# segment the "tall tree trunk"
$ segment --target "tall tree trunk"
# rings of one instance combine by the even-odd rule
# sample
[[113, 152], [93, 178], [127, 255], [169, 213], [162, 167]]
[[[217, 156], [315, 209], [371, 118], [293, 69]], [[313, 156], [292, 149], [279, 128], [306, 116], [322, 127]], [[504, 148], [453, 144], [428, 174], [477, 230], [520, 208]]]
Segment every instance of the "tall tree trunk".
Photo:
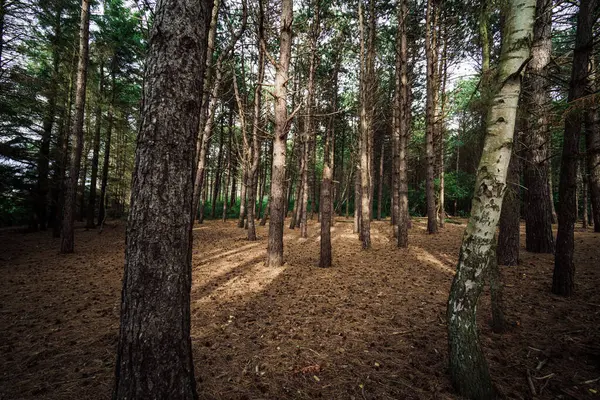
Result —
[[497, 90], [487, 117], [487, 132], [482, 156], [478, 169], [470, 219], [464, 234], [457, 269], [450, 292], [447, 311], [450, 369], [452, 382], [460, 395], [472, 399], [493, 399], [495, 395], [486, 361], [480, 347], [477, 330], [476, 308], [490, 263], [495, 262], [495, 236], [506, 185], [506, 177], [511, 154], [515, 122], [521, 83], [521, 71], [530, 54], [528, 45], [533, 26], [535, 10], [535, 0], [511, 0], [506, 18], [506, 26], [497, 78]]
[[293, 0], [282, 0], [281, 9], [280, 38], [280, 50], [279, 59], [276, 66], [276, 72], [274, 92], [275, 102], [275, 124], [273, 144], [273, 156], [271, 180], [271, 202], [269, 231], [267, 255], [267, 267], [280, 267], [283, 263], [283, 225], [287, 206], [285, 192], [286, 143], [290, 120], [286, 106], [288, 73], [291, 53], [293, 12]]
[[497, 250], [497, 264], [509, 266], [515, 266], [519, 264], [520, 234], [520, 179], [521, 165], [519, 152], [520, 148], [519, 142], [520, 140], [519, 131], [520, 119], [517, 124], [517, 126], [513, 143], [513, 152], [509, 164], [506, 181], [507, 185], [502, 207], [499, 225], [499, 230]]
[[435, 151], [434, 146], [436, 107], [435, 101], [436, 83], [436, 75], [435, 54], [437, 47], [436, 43], [435, 26], [433, 22], [435, 10], [434, 0], [428, 0], [426, 12], [426, 30], [425, 41], [427, 65], [427, 83], [426, 106], [426, 153], [427, 163], [426, 186], [426, 198], [428, 223], [427, 225], [429, 234], [437, 233], [438, 227], [437, 228], [436, 206], [434, 180]]
[[[559, 295], [568, 296], [572, 295], [574, 290], [574, 276], [575, 270], [573, 261], [574, 245], [574, 230], [576, 210], [577, 170], [579, 151], [579, 137], [584, 118], [579, 109], [568, 113], [565, 118], [565, 126], [563, 148], [561, 161], [559, 192], [558, 229], [556, 244], [555, 262], [552, 288], [552, 292]], [[573, 104], [577, 100], [590, 94], [588, 67], [593, 48], [593, 27], [598, 4], [597, 0], [582, 0], [577, 18], [577, 27], [569, 92], [568, 103]]]
[[378, 190], [378, 196], [377, 215], [377, 219], [380, 221], [382, 217], [382, 210], [383, 188], [383, 179], [384, 173], [383, 175], [384, 159], [384, 152], [385, 148], [383, 140], [382, 143], [380, 157], [379, 173]]
[[264, 78], [265, 67], [264, 54], [264, 48], [261, 44], [264, 40], [264, 10], [263, 1], [259, 0], [259, 21], [257, 42], [258, 52], [258, 71], [257, 82], [254, 94], [254, 107], [252, 137], [251, 162], [248, 174], [249, 185], [248, 216], [247, 220], [248, 224], [248, 233], [247, 237], [249, 241], [257, 240], [255, 224], [256, 189], [258, 178], [258, 171], [260, 159], [261, 142], [259, 138], [259, 131], [262, 126], [261, 110], [262, 104], [262, 85]]
[[[440, 106], [440, 113], [437, 118], [438, 122], [438, 134], [439, 136], [437, 154], [439, 167], [439, 174], [438, 211], [439, 227], [443, 228], [445, 224], [445, 219], [446, 215], [445, 208], [445, 137], [445, 117], [447, 102], [446, 90], [448, 63], [448, 27], [446, 22], [444, 22], [443, 33], [442, 59], [439, 63], [439, 69], [442, 81], [441, 84], [440, 95], [441, 99]], [[440, 31], [442, 31], [442, 27], [440, 27]]]
[[398, 153], [398, 214], [397, 219], [398, 229], [397, 246], [403, 248], [408, 247], [408, 234], [409, 222], [408, 199], [407, 153], [407, 149], [409, 134], [409, 119], [411, 106], [409, 101], [408, 64], [407, 36], [406, 38], [408, 13], [407, 6], [407, 0], [400, 0], [398, 10], [399, 30], [397, 40], [399, 52], [397, 55], [398, 59], [396, 65], [397, 69], [396, 78], [397, 91], [395, 108], [397, 109], [397, 125], [396, 129], [399, 142]]
[[[590, 199], [594, 232], [600, 232], [600, 114], [598, 105], [591, 101], [587, 106], [585, 113], [586, 158], [588, 183], [590, 191]], [[596, 71], [590, 78], [589, 86], [592, 92], [597, 91], [600, 87], [600, 72]], [[599, 63], [592, 63], [592, 71], [600, 67]]]
[[159, 0], [156, 7], [156, 19], [150, 37], [144, 84], [144, 100], [132, 187], [131, 210], [129, 215], [122, 296], [120, 332], [117, 353], [114, 399], [150, 398], [173, 399], [197, 399], [195, 383], [190, 332], [190, 311], [194, 174], [196, 147], [206, 54], [207, 33], [212, 5], [211, 1]]
[[[59, 72], [61, 59], [57, 41], [61, 36], [61, 25], [62, 7], [58, 8], [56, 18], [56, 23], [54, 27], [54, 39], [52, 48], [53, 62], [52, 77], [47, 97], [48, 101], [42, 127], [42, 134], [37, 168], [38, 176], [36, 199], [36, 211], [39, 229], [43, 230], [47, 229], [48, 218], [47, 211], [48, 206], [49, 176], [50, 147], [55, 119], [58, 91], [58, 86]], [[0, 52], [0, 77], [2, 68], [1, 50]], [[2, 6], [0, 12], [4, 13], [4, 6]], [[1, 23], [4, 23], [4, 15], [2, 15]], [[0, 31], [0, 40], [3, 40], [2, 34]]]
[[91, 229], [95, 227], [94, 219], [95, 215], [97, 184], [99, 158], [102, 115], [102, 104], [104, 89], [104, 77], [103, 68], [104, 64], [102, 61], [99, 68], [99, 84], [98, 95], [95, 113], [95, 130], [93, 144], [92, 166], [90, 188], [90, 192], [87, 207], [87, 219], [86, 228]]
[[82, 0], [79, 33], [79, 50], [77, 76], [75, 106], [75, 116], [71, 130], [71, 140], [72, 146], [70, 157], [69, 175], [65, 181], [65, 201], [63, 209], [63, 221], [61, 229], [61, 253], [72, 253], [74, 250], [74, 227], [76, 207], [77, 185], [79, 175], [81, 159], [83, 147], [83, 128], [86, 94], [87, 70], [89, 42], [89, 15], [90, 5], [89, 0]]
[[110, 166], [110, 156], [112, 132], [114, 116], [114, 111], [116, 95], [115, 74], [116, 76], [116, 64], [113, 59], [113, 64], [111, 72], [111, 99], [108, 110], [106, 136], [105, 140], [103, 164], [99, 205], [98, 224], [102, 224], [104, 222], [106, 215], [106, 195], [108, 180], [108, 174]]
[[582, 228], [587, 230], [589, 218], [588, 213], [588, 178], [586, 172], [586, 166], [585, 157], [582, 158], [580, 165], [580, 172], [582, 184]]
[[[372, 134], [372, 120], [369, 118], [372, 114], [370, 109], [371, 105], [372, 77], [371, 73], [374, 61], [371, 57], [371, 49], [368, 45], [367, 53], [365, 57], [365, 39], [363, 9], [363, 5], [362, 0], [359, 3], [359, 25], [361, 48], [361, 76], [360, 81], [361, 85], [360, 120], [360, 207], [361, 214], [360, 221], [360, 239], [362, 242], [362, 248], [367, 249], [371, 248], [370, 232], [371, 210], [371, 167], [372, 159], [369, 144], [372, 143], [370, 137]], [[369, 32], [370, 38], [375, 32]]]
[[217, 168], [215, 172], [215, 178], [214, 182], [212, 195], [211, 200], [211, 218], [215, 219], [216, 215], [216, 205], [220, 189], [222, 177], [223, 154], [224, 136], [224, 113], [222, 113], [220, 131], [218, 160], [217, 161]]
[[526, 248], [529, 252], [541, 253], [552, 253], [554, 249], [554, 239], [551, 224], [551, 210], [547, 183], [548, 179], [549, 122], [548, 118], [550, 102], [549, 87], [546, 70], [550, 60], [552, 44], [551, 35], [552, 0], [537, 0], [536, 13], [531, 59], [528, 65], [524, 82], [524, 107], [530, 116], [527, 120], [526, 132], [523, 136], [526, 161], [524, 165], [524, 184], [527, 189], [525, 194]]

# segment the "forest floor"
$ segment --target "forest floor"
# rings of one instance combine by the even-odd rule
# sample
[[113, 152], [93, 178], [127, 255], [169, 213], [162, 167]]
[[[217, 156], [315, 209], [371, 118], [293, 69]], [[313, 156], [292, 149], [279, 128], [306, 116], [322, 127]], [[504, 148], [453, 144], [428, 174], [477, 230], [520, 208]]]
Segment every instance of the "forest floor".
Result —
[[[246, 242], [245, 231], [236, 227], [235, 222], [208, 221], [194, 229], [192, 307], [192, 340], [200, 399], [457, 399], [449, 381], [445, 313], [448, 294], [466, 221], [449, 222], [439, 235], [426, 235], [425, 219], [413, 219], [409, 249], [396, 249], [388, 222], [372, 223], [372, 249], [364, 252], [352, 230], [352, 221], [339, 218], [332, 232], [334, 267], [318, 269], [319, 242], [317, 221], [310, 222], [308, 239], [299, 239], [299, 230], [285, 229], [285, 266], [274, 270], [264, 267], [267, 230], [259, 226], [260, 241]], [[101, 234], [81, 228], [76, 231], [76, 254], [58, 255], [59, 241], [46, 233], [0, 233], [0, 399], [109, 399], [111, 394], [118, 330], [125, 224], [114, 222]], [[502, 268], [505, 287], [506, 314], [513, 328], [502, 336], [489, 329], [489, 291], [484, 292], [479, 309], [481, 339], [495, 384], [503, 398], [532, 398], [532, 386], [540, 399], [600, 399], [600, 235], [578, 229], [576, 233], [576, 296], [566, 299], [550, 294], [554, 256], [529, 254], [522, 250], [522, 265]]]

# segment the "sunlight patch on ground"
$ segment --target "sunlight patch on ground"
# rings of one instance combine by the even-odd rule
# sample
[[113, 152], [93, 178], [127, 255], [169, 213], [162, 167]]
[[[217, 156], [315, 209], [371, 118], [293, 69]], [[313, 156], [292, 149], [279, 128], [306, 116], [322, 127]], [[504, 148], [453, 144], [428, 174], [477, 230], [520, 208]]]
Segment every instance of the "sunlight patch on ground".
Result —
[[249, 295], [258, 293], [263, 290], [283, 272], [288, 267], [284, 266], [277, 268], [267, 267], [264, 261], [258, 262], [248, 270], [235, 275], [220, 285], [209, 294], [195, 301], [197, 305], [208, 303], [215, 301], [227, 301], [236, 298], [243, 298]]
[[[200, 259], [196, 266], [204, 265], [213, 261], [222, 259], [224, 257], [230, 256], [236, 254], [244, 254], [248, 250], [258, 247], [262, 243], [257, 241], [243, 246], [234, 248], [233, 250], [227, 251], [223, 251], [223, 249], [219, 249], [215, 251], [211, 252], [207, 254], [201, 254], [196, 257], [200, 258]], [[210, 257], [205, 257], [208, 255]]]
[[452, 275], [456, 274], [454, 270], [443, 263], [437, 258], [425, 249], [421, 248], [415, 248], [415, 255], [418, 260], [428, 265], [432, 266], [441, 271], [448, 274]]

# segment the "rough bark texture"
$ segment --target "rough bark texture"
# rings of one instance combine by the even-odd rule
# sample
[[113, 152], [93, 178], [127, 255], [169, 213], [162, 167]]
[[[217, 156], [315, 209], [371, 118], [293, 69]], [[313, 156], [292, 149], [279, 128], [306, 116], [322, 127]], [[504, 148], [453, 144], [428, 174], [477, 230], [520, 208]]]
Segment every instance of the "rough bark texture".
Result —
[[[554, 272], [553, 277], [552, 292], [559, 295], [568, 296], [573, 295], [575, 268], [573, 261], [574, 245], [574, 227], [576, 220], [576, 211], [577, 171], [579, 152], [579, 136], [583, 121], [583, 113], [578, 110], [572, 110], [565, 118], [565, 126], [559, 185], [558, 231], [557, 235]], [[574, 102], [583, 97], [590, 94], [588, 66], [592, 52], [594, 15], [597, 11], [597, 0], [582, 0], [577, 19], [577, 28], [572, 70], [568, 100], [569, 104], [577, 108]]]
[[518, 155], [519, 132], [517, 127], [513, 144], [513, 154], [510, 160], [506, 179], [507, 183], [506, 191], [503, 202], [499, 225], [499, 230], [497, 250], [497, 264], [509, 266], [515, 266], [519, 264], [520, 232], [520, 208], [521, 204], [520, 197], [520, 159]]
[[434, 54], [437, 48], [435, 41], [434, 26], [432, 21], [434, 10], [434, 0], [427, 0], [425, 45], [427, 65], [427, 83], [426, 106], [426, 156], [427, 162], [426, 185], [426, 197], [428, 224], [427, 225], [429, 233], [437, 233], [437, 227], [436, 206], [434, 180], [434, 175], [435, 153], [434, 149], [435, 117], [435, 98], [434, 93], [436, 92], [435, 75], [435, 59]]
[[291, 54], [293, 11], [293, 4], [291, 0], [282, 0], [280, 31], [280, 53], [277, 65], [274, 91], [275, 103], [275, 124], [273, 144], [273, 158], [271, 180], [271, 203], [267, 258], [267, 265], [271, 267], [280, 267], [283, 263], [283, 225], [287, 207], [286, 198], [285, 168], [286, 164], [286, 142], [290, 123], [286, 106], [288, 74]]
[[195, 154], [206, 52], [207, 31], [212, 5], [211, 1], [173, 0], [161, 0], [157, 3], [155, 22], [150, 36], [144, 83], [144, 101], [133, 176], [131, 206], [128, 223], [121, 310], [121, 321], [116, 366], [116, 377], [113, 399], [197, 399], [196, 393], [190, 332], [191, 248], [192, 243], [194, 172], [196, 158]]
[[549, 83], [546, 70], [550, 60], [552, 44], [551, 35], [552, 0], [537, 0], [536, 11], [536, 19], [534, 27], [534, 41], [532, 45], [531, 59], [528, 65], [523, 85], [524, 89], [523, 104], [529, 116], [526, 121], [525, 133], [523, 137], [525, 158], [524, 170], [526, 236], [526, 247], [527, 251], [538, 253], [552, 253], [554, 249], [554, 240], [551, 223], [552, 217], [547, 183], [549, 171], [548, 155], [549, 151], [549, 108], [550, 104]]
[[[361, 48], [361, 76], [360, 81], [361, 85], [360, 118], [360, 202], [360, 226], [359, 233], [363, 249], [369, 249], [371, 246], [370, 233], [371, 211], [371, 168], [372, 160], [370, 147], [372, 132], [372, 121], [370, 117], [373, 114], [370, 112], [372, 91], [371, 83], [372, 61], [370, 54], [371, 50], [369, 47], [367, 56], [365, 58], [365, 40], [364, 23], [362, 1], [359, 1], [359, 24]], [[374, 33], [369, 31], [370, 38]]]
[[397, 67], [396, 80], [397, 92], [396, 99], [397, 118], [398, 154], [398, 205], [397, 226], [398, 224], [397, 246], [403, 248], [408, 247], [408, 234], [409, 222], [408, 199], [407, 153], [407, 148], [409, 135], [408, 126], [410, 109], [409, 98], [407, 43], [406, 32], [406, 21], [408, 14], [406, 0], [400, 0], [398, 12], [399, 28], [397, 40], [399, 52], [397, 56], [396, 69]]
[[530, 53], [528, 45], [532, 32], [535, 8], [535, 0], [514, 0], [509, 3], [509, 9], [506, 18], [506, 35], [504, 39], [497, 77], [497, 88], [487, 119], [487, 133], [485, 139], [484, 150], [478, 168], [470, 218], [463, 239], [456, 274], [452, 284], [447, 308], [450, 370], [452, 382], [460, 394], [471, 399], [492, 399], [495, 395], [486, 361], [480, 346], [477, 330], [476, 310], [478, 300], [484, 285], [484, 278], [491, 262], [495, 262], [495, 237], [506, 184], [506, 176], [511, 155], [516, 114], [521, 84], [520, 72]]
[[[587, 106], [585, 117], [585, 124], [586, 146], [587, 180], [589, 186], [591, 209], [591, 220], [594, 226], [594, 232], [600, 232], [600, 115], [598, 106], [596, 102], [592, 101]], [[600, 73], [596, 71], [590, 78], [595, 79], [590, 81], [589, 85], [592, 92], [597, 91], [600, 87]], [[598, 68], [598, 63], [594, 63], [593, 67]]]
[[71, 145], [69, 173], [65, 180], [65, 188], [63, 214], [63, 220], [61, 230], [61, 253], [72, 253], [74, 250], [74, 228], [76, 205], [77, 189], [83, 146], [83, 130], [84, 114], [86, 94], [87, 71], [89, 42], [89, 13], [90, 5], [88, 0], [82, 0], [79, 33], [79, 49], [75, 104], [75, 114], [71, 131]]

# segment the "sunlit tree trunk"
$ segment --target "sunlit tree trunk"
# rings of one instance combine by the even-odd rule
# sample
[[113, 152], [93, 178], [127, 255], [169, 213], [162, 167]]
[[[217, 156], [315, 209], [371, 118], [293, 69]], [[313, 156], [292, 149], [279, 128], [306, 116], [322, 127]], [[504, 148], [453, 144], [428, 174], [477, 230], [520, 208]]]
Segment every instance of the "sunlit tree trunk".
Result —
[[[577, 175], [579, 151], [579, 136], [584, 120], [583, 113], [576, 109], [566, 115], [560, 174], [559, 193], [558, 226], [552, 292], [559, 295], [568, 296], [573, 295], [575, 269], [573, 261], [574, 245], [574, 227], [576, 220], [576, 203]], [[597, 0], [582, 0], [577, 18], [577, 27], [569, 92], [568, 102], [573, 108], [582, 107], [575, 102], [579, 99], [590, 94], [588, 67], [593, 48], [593, 27], [598, 4]]]
[[77, 186], [79, 175], [83, 146], [83, 127], [86, 96], [87, 71], [88, 61], [89, 39], [89, 18], [90, 4], [88, 0], [82, 0], [79, 33], [79, 49], [75, 104], [75, 115], [71, 129], [71, 145], [69, 173], [65, 180], [65, 192], [63, 212], [63, 221], [61, 229], [61, 253], [72, 253], [74, 250], [74, 227], [76, 206]]
[[511, 0], [507, 11], [505, 32], [496, 81], [496, 89], [486, 122], [487, 130], [483, 152], [478, 168], [470, 218], [464, 234], [456, 273], [450, 292], [447, 311], [450, 369], [452, 382], [460, 395], [472, 399], [493, 399], [495, 395], [486, 361], [479, 343], [476, 314], [478, 300], [491, 262], [495, 262], [495, 237], [506, 186], [506, 177], [511, 155], [515, 122], [521, 84], [521, 72], [530, 55], [529, 43], [532, 33], [535, 11], [535, 0]]

